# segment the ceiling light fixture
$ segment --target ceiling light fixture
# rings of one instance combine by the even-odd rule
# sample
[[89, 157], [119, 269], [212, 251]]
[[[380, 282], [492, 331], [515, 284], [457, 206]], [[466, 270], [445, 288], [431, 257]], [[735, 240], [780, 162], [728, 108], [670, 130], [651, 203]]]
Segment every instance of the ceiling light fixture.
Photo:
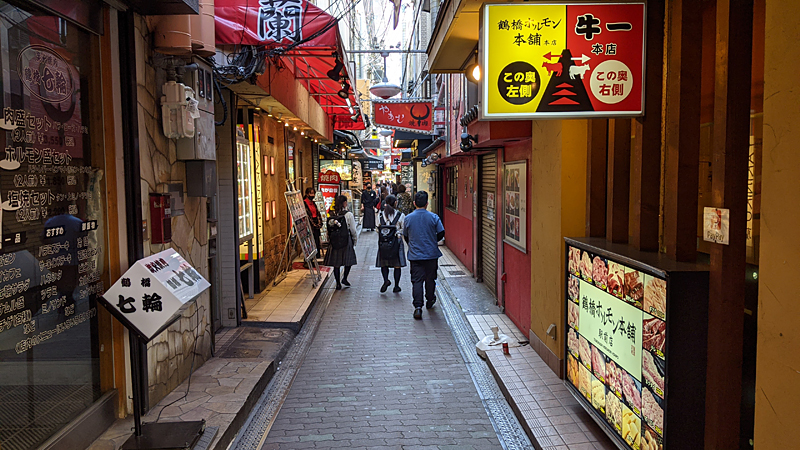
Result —
[[395, 84], [388, 82], [386, 64], [386, 59], [390, 53], [382, 51], [381, 55], [384, 60], [384, 68], [382, 81], [374, 85], [369, 89], [372, 94], [383, 99], [387, 99], [395, 96], [401, 92], [402, 88]]
[[267, 109], [268, 113], [267, 116], [269, 117], [273, 117], [273, 112], [272, 114], [273, 106], [269, 106]]
[[295, 125], [293, 128], [293, 131], [297, 131], [298, 129]]
[[277, 122], [280, 123], [282, 122], [282, 113], [279, 113], [277, 117]]
[[285, 127], [289, 127], [291, 125], [287, 122], [285, 122]]

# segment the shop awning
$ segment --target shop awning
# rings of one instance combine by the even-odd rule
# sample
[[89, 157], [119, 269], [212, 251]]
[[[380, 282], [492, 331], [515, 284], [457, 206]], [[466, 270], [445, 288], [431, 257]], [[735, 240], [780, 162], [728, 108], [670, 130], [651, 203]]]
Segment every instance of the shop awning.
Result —
[[[281, 64], [293, 73], [296, 79], [302, 82], [310, 94], [333, 120], [335, 130], [362, 130], [366, 128], [363, 116], [360, 111], [355, 82], [339, 32], [337, 19], [306, 0], [215, 0], [216, 44], [221, 45], [251, 45], [263, 47], [264, 58], [280, 58]], [[338, 95], [343, 89], [342, 79], [349, 84], [346, 98]]]

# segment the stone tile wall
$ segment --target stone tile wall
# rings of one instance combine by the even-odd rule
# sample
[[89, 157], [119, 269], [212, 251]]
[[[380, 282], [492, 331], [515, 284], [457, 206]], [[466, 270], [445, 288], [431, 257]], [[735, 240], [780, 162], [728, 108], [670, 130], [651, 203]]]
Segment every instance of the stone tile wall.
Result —
[[[149, 255], [171, 248], [179, 252], [200, 274], [209, 279], [207, 203], [205, 198], [189, 197], [185, 194], [186, 184], [185, 163], [177, 160], [175, 140], [168, 139], [163, 135], [160, 105], [161, 87], [166, 81], [164, 70], [153, 65], [154, 54], [151, 31], [145, 18], [138, 16], [136, 26], [138, 32], [136, 36], [140, 159], [142, 208], [143, 219], [147, 221], [147, 229], [144, 238], [145, 255]], [[155, 405], [189, 376], [192, 365], [195, 370], [211, 357], [210, 294], [207, 290], [185, 311], [180, 319], [148, 344], [148, 357], [149, 405]], [[152, 225], [148, 205], [150, 193], [166, 193], [168, 183], [182, 183], [184, 187], [185, 214], [171, 217], [172, 242], [168, 244], [151, 244], [150, 234]]]

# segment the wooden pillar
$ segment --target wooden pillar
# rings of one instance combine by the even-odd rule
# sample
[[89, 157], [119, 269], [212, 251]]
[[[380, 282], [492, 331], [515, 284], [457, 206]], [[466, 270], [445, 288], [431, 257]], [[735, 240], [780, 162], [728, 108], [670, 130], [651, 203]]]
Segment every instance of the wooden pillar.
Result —
[[641, 251], [657, 251], [659, 243], [659, 227], [662, 115], [663, 51], [665, 7], [664, 0], [649, 0], [647, 6], [646, 28], [645, 95], [645, 105], [644, 116], [635, 120], [635, 136], [632, 152], [631, 184], [630, 188], [632, 200], [631, 244]]
[[667, 9], [668, 25], [665, 124], [664, 241], [667, 254], [678, 261], [692, 261], [696, 260], [700, 117], [700, 89], [702, 25], [702, 3], [694, 0], [669, 0]]
[[587, 191], [586, 216], [586, 237], [606, 237], [606, 175], [608, 132], [608, 120], [604, 119], [588, 120], [587, 143], [588, 150], [587, 161], [587, 182], [586, 187]]
[[610, 119], [608, 129], [608, 147], [606, 213], [606, 240], [616, 243], [628, 243], [628, 237], [630, 189], [631, 119]]
[[709, 320], [708, 341], [713, 344], [708, 353], [706, 401], [706, 449], [730, 449], [739, 447], [743, 328], [746, 254], [746, 228], [747, 174], [749, 154], [749, 131], [752, 49], [753, 0], [717, 0], [714, 128], [712, 162], [712, 201], [715, 206], [730, 210], [729, 245], [713, 244], [711, 250], [711, 267], [709, 293]]

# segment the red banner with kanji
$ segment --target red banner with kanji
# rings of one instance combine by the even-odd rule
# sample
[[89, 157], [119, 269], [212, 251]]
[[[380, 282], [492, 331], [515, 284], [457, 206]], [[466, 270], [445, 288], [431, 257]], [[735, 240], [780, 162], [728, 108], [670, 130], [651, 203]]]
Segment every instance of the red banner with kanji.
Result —
[[374, 121], [375, 125], [385, 128], [427, 134], [433, 134], [433, 106], [432, 102], [407, 101], [389, 101], [385, 102], [374, 102]]
[[257, 45], [277, 46], [302, 43], [302, 47], [335, 47], [337, 42], [337, 32], [336, 19], [307, 0], [216, 0], [214, 4], [216, 44]]

